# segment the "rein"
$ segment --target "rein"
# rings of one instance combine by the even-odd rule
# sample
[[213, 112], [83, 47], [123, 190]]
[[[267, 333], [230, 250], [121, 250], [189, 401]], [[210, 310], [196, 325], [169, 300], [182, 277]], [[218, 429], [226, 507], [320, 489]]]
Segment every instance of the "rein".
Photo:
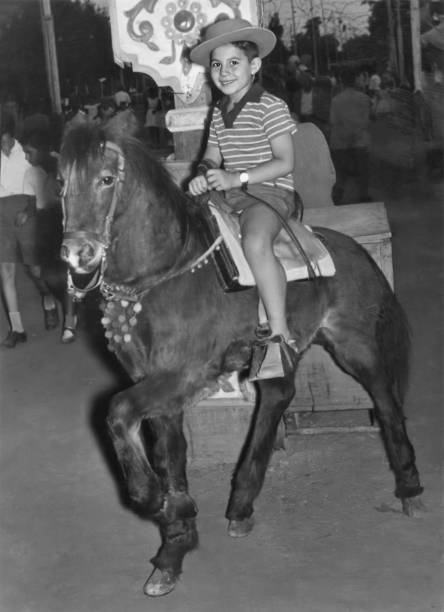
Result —
[[[91, 239], [99, 243], [102, 248], [102, 255], [100, 263], [89, 282], [83, 287], [79, 287], [74, 284], [69, 265], [67, 275], [67, 291], [75, 301], [81, 301], [87, 293], [99, 287], [105, 300], [122, 300], [139, 303], [143, 296], [156, 286], [173, 278], [189, 271], [193, 272], [208, 263], [208, 258], [215, 250], [219, 250], [223, 239], [220, 235], [207, 250], [196, 259], [181, 266], [174, 264], [171, 269], [155, 278], [134, 286], [122, 284], [108, 283], [103, 279], [107, 263], [106, 258], [111, 236], [111, 228], [115, 213], [117, 204], [120, 198], [125, 178], [125, 160], [122, 150], [117, 144], [107, 141], [104, 144], [104, 148], [116, 153], [118, 161], [117, 178], [111, 202], [105, 220], [103, 236], [94, 232], [84, 231], [78, 231], [64, 232], [64, 239]], [[189, 227], [189, 222], [187, 219], [186, 236], [182, 249], [177, 261], [178, 263], [188, 247], [190, 234]], [[67, 184], [62, 194], [63, 227], [66, 227], [67, 217], [65, 200], [67, 189]]]

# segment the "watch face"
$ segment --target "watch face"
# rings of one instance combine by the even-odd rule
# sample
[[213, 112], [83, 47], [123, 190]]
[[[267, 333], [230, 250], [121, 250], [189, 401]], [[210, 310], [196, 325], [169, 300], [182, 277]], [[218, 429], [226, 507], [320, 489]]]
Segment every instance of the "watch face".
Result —
[[248, 183], [249, 177], [247, 172], [241, 172], [240, 175], [240, 182], [243, 183]]

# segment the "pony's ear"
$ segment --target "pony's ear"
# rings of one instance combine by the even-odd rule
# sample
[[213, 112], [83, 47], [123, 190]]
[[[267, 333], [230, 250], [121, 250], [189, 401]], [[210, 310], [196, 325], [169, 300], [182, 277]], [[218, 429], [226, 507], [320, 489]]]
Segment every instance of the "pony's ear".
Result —
[[117, 114], [107, 121], [105, 130], [106, 134], [116, 139], [120, 139], [129, 136], [136, 136], [141, 128], [141, 124], [132, 109], [127, 109], [122, 111], [117, 112]]

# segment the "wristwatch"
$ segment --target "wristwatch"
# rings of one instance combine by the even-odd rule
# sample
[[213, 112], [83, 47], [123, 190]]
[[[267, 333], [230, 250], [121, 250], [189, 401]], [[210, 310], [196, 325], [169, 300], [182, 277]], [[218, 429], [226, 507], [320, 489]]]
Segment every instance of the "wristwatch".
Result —
[[241, 172], [239, 176], [242, 190], [246, 190], [248, 188], [249, 176], [247, 172], [243, 171], [244, 172]]

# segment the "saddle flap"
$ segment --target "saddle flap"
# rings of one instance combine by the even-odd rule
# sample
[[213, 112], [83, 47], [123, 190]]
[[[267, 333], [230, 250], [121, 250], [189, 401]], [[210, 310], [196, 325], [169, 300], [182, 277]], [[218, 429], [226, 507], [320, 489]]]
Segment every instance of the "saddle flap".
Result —
[[[240, 225], [237, 216], [226, 210], [214, 205], [210, 200], [208, 204], [210, 212], [217, 224], [220, 233], [237, 269], [238, 273], [236, 280], [241, 286], [255, 286], [255, 280], [244, 254], [241, 243]], [[326, 247], [310, 228], [301, 224], [296, 219], [291, 219], [289, 223], [311, 264], [316, 276], [333, 276], [335, 272], [335, 267], [332, 259]], [[287, 281], [309, 279], [309, 272], [306, 264], [298, 249], [283, 227], [276, 239], [274, 245], [274, 251], [281, 263], [286, 273]]]

